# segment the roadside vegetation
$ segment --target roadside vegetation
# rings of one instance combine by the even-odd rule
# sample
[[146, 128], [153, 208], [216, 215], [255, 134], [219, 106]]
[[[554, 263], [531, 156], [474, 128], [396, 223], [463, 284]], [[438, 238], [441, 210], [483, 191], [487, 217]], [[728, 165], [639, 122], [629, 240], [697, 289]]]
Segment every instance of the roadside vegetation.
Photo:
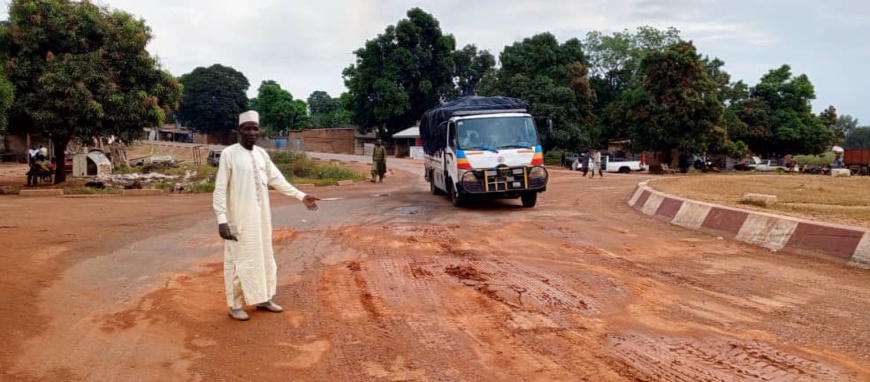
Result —
[[[309, 158], [303, 153], [277, 151], [269, 153], [272, 161], [290, 183], [295, 184], [313, 184], [317, 186], [325, 186], [336, 185], [339, 181], [346, 180], [360, 181], [366, 179], [366, 175], [338, 164], [320, 163]], [[133, 167], [122, 165], [115, 169], [114, 174], [120, 175], [138, 173], [158, 173], [171, 176], [177, 176], [177, 180], [167, 180], [156, 183], [152, 187], [169, 192], [192, 193], [208, 193], [213, 192], [218, 168], [210, 165], [202, 165], [198, 166], [186, 165], [182, 161], [180, 165], [152, 168]]]

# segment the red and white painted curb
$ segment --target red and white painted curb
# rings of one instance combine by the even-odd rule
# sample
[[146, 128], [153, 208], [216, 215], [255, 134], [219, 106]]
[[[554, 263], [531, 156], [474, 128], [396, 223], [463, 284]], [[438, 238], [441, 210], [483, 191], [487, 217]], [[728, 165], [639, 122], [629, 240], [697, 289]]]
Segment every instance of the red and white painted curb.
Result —
[[628, 199], [628, 204], [633, 208], [645, 214], [675, 225], [709, 234], [760, 246], [771, 250], [818, 256], [863, 267], [870, 268], [870, 231], [864, 229], [800, 219], [729, 207], [691, 200], [663, 193], [652, 189], [647, 182], [641, 182]]

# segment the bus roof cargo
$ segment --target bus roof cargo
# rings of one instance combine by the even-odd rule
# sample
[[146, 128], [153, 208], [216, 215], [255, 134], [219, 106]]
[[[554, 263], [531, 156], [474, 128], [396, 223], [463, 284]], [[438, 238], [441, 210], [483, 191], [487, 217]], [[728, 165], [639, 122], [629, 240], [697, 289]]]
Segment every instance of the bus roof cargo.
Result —
[[446, 145], [446, 121], [455, 116], [481, 115], [482, 114], [527, 112], [528, 106], [520, 99], [499, 96], [495, 97], [488, 97], [471, 96], [459, 98], [425, 111], [420, 122], [420, 134], [425, 152], [430, 155]]

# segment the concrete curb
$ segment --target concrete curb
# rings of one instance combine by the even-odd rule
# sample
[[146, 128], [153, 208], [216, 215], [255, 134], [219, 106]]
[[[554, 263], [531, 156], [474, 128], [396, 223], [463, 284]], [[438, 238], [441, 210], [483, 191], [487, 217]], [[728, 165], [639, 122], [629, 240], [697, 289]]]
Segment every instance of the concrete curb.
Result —
[[671, 224], [698, 231], [763, 247], [775, 251], [780, 251], [804, 255], [819, 256], [839, 262], [870, 269], [870, 230], [741, 209], [697, 201], [663, 193], [651, 188], [647, 181], [639, 184], [627, 199], [628, 205], [642, 213]]

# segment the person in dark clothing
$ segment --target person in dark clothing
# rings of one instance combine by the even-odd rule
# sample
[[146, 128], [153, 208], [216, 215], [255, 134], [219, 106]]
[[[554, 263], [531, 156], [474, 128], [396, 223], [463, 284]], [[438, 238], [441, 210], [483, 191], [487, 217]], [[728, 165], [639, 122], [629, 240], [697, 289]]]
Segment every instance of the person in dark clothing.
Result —
[[31, 165], [30, 169], [27, 173], [27, 182], [26, 187], [34, 187], [38, 185], [38, 181], [39, 177], [49, 173], [51, 171], [48, 164], [43, 155], [37, 155], [35, 161]]

